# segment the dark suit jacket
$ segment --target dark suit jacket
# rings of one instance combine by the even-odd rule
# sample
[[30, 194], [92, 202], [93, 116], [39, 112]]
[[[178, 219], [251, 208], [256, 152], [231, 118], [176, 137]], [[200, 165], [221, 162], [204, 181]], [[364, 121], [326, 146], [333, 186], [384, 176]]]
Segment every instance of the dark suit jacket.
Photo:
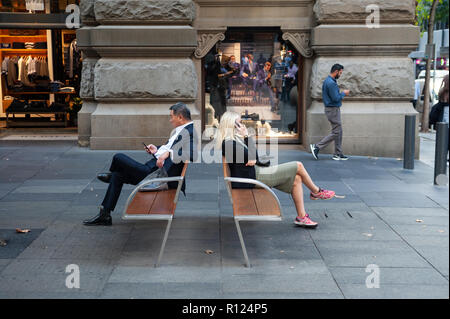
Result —
[[[231, 177], [247, 178], [252, 179], [256, 179], [255, 166], [246, 166], [247, 161], [255, 160], [259, 162], [259, 159], [255, 144], [253, 140], [248, 138], [244, 138], [245, 146], [238, 142], [234, 140], [224, 140], [222, 143], [222, 154], [225, 158], [228, 164], [230, 169], [230, 173]], [[254, 184], [242, 183], [236, 183], [232, 182], [232, 188], [253, 188], [256, 186]]]
[[[185, 162], [187, 161], [194, 162], [196, 158], [197, 153], [194, 148], [196, 144], [194, 141], [194, 128], [192, 123], [181, 130], [181, 131], [177, 138], [174, 142], [171, 148], [173, 151], [173, 161], [170, 157], [166, 159], [164, 163], [164, 167], [169, 177], [174, 176], [180, 176]], [[145, 164], [151, 167], [156, 167], [156, 159], [154, 158]], [[173, 189], [177, 188], [179, 182], [169, 182], [168, 184], [169, 188]], [[184, 179], [181, 189], [184, 193], [185, 189], [185, 181]]]

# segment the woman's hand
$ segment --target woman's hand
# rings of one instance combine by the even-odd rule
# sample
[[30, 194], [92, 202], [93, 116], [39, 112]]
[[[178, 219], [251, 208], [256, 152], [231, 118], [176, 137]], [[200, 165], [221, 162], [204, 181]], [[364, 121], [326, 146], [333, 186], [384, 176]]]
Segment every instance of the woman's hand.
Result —
[[246, 136], [248, 136], [248, 131], [245, 125], [241, 123], [240, 122], [238, 126], [237, 123], [235, 126], [238, 134], [245, 137]]
[[248, 161], [246, 164], [246, 166], [254, 166], [256, 164], [256, 160], [250, 160], [252, 161]]

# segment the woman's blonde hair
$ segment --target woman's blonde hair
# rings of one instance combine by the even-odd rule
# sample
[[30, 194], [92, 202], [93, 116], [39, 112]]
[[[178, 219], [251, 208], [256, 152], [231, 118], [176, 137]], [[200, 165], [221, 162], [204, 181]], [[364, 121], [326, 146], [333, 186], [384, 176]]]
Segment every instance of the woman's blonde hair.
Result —
[[216, 141], [216, 148], [219, 149], [222, 147], [222, 143], [225, 139], [229, 139], [236, 140], [235, 127], [235, 122], [241, 117], [238, 113], [230, 111], [226, 111], [222, 116], [220, 120], [219, 129], [217, 130], [215, 139]]

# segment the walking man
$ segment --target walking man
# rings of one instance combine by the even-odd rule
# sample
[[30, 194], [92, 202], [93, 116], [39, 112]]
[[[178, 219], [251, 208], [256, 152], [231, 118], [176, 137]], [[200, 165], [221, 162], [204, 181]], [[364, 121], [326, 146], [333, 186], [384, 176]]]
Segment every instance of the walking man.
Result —
[[331, 133], [325, 137], [317, 144], [310, 144], [311, 153], [317, 161], [319, 151], [333, 141], [335, 142], [335, 150], [332, 159], [335, 160], [346, 160], [349, 158], [342, 153], [342, 136], [343, 134], [340, 108], [342, 104], [342, 99], [350, 93], [349, 89], [341, 92], [337, 84], [337, 79], [339, 79], [343, 72], [344, 66], [337, 64], [332, 66], [330, 75], [324, 80], [322, 88], [322, 95], [325, 108], [325, 113], [331, 125], [332, 129]]

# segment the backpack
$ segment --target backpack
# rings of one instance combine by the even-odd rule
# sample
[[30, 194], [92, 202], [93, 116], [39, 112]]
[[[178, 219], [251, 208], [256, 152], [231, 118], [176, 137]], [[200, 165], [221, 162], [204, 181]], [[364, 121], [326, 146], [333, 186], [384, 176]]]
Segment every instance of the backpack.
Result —
[[439, 102], [432, 107], [429, 116], [429, 127], [431, 127], [431, 125], [434, 125], [442, 120], [443, 113], [443, 109], [444, 103]]

